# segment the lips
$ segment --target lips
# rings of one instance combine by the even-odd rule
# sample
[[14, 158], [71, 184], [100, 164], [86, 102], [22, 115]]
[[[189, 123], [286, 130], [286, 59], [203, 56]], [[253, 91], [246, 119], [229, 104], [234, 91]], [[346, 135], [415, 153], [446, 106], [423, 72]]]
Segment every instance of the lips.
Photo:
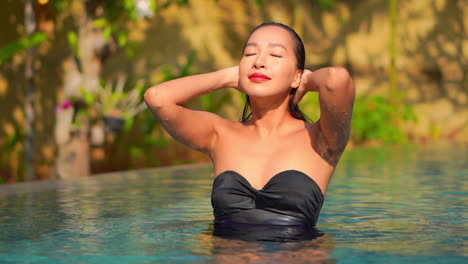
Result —
[[258, 72], [254, 73], [250, 75], [249, 74], [249, 79], [254, 82], [264, 82], [270, 80], [271, 80], [271, 78], [264, 74], [260, 73], [256, 73]]

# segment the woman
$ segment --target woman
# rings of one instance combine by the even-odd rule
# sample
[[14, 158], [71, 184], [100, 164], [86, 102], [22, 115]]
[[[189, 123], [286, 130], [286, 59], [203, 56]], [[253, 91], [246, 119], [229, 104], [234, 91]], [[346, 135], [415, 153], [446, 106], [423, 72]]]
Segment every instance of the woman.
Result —
[[[295, 226], [312, 226], [316, 224], [328, 185], [338, 161], [345, 148], [349, 138], [355, 91], [353, 82], [346, 69], [331, 67], [312, 71], [304, 69], [305, 55], [303, 43], [295, 31], [285, 25], [277, 23], [266, 23], [255, 28], [245, 45], [244, 54], [238, 66], [217, 71], [173, 80], [152, 87], [145, 92], [145, 100], [150, 109], [169, 133], [185, 145], [209, 155], [213, 163], [216, 177], [213, 184], [212, 201], [216, 225], [223, 226], [236, 224], [247, 225], [258, 224], [288, 227]], [[247, 95], [247, 102], [241, 122], [226, 120], [212, 113], [188, 109], [183, 105], [195, 98], [227, 87], [233, 87]], [[318, 92], [320, 101], [320, 120], [315, 123], [308, 123], [297, 104], [307, 92]]]

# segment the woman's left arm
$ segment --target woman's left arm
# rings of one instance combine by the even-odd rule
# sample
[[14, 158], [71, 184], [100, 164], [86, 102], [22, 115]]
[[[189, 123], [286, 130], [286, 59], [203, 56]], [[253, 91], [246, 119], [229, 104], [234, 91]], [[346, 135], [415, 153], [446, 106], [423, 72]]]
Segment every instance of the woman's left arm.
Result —
[[319, 92], [320, 112], [320, 119], [317, 123], [326, 141], [328, 150], [336, 154], [341, 155], [345, 148], [350, 137], [351, 123], [355, 94], [355, 89], [353, 81], [347, 70], [341, 67], [328, 67], [313, 71], [305, 70], [301, 79], [301, 84], [296, 95], [296, 101], [298, 102], [306, 92], [313, 91]]

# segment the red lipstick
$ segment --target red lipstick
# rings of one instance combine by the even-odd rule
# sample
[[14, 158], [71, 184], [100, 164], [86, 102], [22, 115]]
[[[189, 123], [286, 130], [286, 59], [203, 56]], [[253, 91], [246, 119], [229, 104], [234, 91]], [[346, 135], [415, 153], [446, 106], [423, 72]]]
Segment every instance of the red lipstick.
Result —
[[266, 75], [261, 73], [256, 72], [249, 75], [249, 79], [254, 82], [264, 82], [272, 79]]

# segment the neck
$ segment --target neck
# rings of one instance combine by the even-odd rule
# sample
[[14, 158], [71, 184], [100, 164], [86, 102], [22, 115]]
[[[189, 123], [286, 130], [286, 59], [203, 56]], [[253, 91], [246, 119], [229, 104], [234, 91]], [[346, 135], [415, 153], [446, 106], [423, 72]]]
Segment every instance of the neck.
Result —
[[272, 135], [279, 132], [282, 132], [284, 128], [289, 126], [293, 121], [299, 121], [290, 115], [288, 107], [289, 101], [289, 95], [282, 98], [278, 98], [275, 100], [271, 98], [250, 98], [250, 102], [252, 114], [251, 119], [248, 123], [254, 127], [259, 135], [263, 137]]

